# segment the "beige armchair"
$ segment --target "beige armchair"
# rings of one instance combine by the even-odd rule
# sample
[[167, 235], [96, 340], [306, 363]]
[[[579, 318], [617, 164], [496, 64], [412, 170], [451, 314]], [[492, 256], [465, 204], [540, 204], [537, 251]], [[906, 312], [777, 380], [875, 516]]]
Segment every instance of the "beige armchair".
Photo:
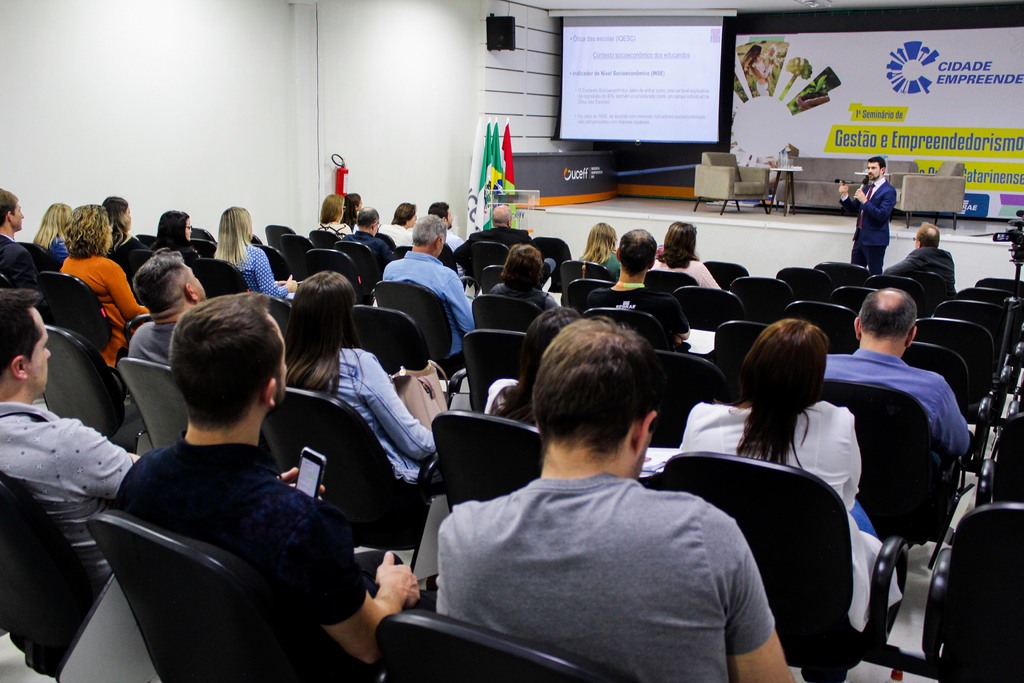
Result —
[[695, 181], [694, 194], [698, 198], [694, 208], [695, 212], [701, 200], [712, 199], [723, 200], [721, 215], [729, 201], [734, 201], [739, 212], [739, 199], [760, 201], [767, 214], [769, 210], [766, 200], [769, 186], [769, 172], [768, 168], [739, 167], [734, 154], [706, 152], [702, 154], [702, 163], [695, 167]]
[[935, 213], [937, 218], [940, 213], [951, 213], [953, 217], [953, 227], [956, 228], [957, 215], [963, 211], [966, 183], [963, 163], [948, 161], [942, 163], [936, 174], [905, 174], [898, 186], [900, 190], [896, 208], [904, 212], [906, 217], [906, 226], [910, 228], [911, 216], [913, 212]]

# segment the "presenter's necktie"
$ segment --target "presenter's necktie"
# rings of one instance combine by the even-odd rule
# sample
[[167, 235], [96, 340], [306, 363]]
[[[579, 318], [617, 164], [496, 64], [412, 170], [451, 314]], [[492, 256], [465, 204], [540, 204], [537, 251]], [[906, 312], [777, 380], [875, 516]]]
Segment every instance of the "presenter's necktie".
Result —
[[[873, 184], [869, 188], [864, 203], [865, 205], [869, 202], [875, 188]], [[861, 210], [858, 216], [858, 219], [856, 227], [859, 229], [862, 225], [864, 212], [862, 204]]]

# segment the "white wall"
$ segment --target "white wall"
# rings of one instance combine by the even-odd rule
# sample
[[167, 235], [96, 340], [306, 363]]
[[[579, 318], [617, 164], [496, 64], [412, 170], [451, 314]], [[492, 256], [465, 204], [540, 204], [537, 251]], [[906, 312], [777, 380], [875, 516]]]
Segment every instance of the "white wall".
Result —
[[6, 95], [0, 116], [0, 138], [5, 142], [0, 163], [0, 186], [18, 195], [26, 216], [26, 229], [19, 239], [31, 239], [48, 204], [60, 201], [73, 205], [101, 202], [106, 195], [119, 194], [132, 204], [134, 232], [154, 233], [159, 215], [170, 208], [189, 211], [196, 226], [216, 229], [221, 211], [232, 204], [248, 207], [257, 225], [288, 221], [295, 214], [294, 158], [296, 146], [293, 109], [290, 9], [287, 0], [4, 0], [3, 77]]

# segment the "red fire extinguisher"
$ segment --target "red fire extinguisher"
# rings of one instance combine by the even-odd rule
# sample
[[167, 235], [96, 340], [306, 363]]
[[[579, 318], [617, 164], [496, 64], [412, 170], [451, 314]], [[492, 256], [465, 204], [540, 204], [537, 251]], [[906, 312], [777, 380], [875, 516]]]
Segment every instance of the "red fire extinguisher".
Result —
[[331, 159], [333, 163], [337, 166], [336, 171], [336, 194], [344, 196], [347, 194], [345, 188], [348, 171], [343, 158], [337, 154], [332, 154]]

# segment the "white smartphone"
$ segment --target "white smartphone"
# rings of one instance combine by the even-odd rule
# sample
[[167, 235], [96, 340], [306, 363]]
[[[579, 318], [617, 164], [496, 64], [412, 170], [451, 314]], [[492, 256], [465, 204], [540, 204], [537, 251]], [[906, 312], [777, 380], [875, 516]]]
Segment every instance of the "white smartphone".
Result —
[[325, 456], [314, 450], [307, 447], [302, 450], [298, 478], [296, 484], [296, 488], [303, 493], [312, 497], [318, 496], [326, 464]]

